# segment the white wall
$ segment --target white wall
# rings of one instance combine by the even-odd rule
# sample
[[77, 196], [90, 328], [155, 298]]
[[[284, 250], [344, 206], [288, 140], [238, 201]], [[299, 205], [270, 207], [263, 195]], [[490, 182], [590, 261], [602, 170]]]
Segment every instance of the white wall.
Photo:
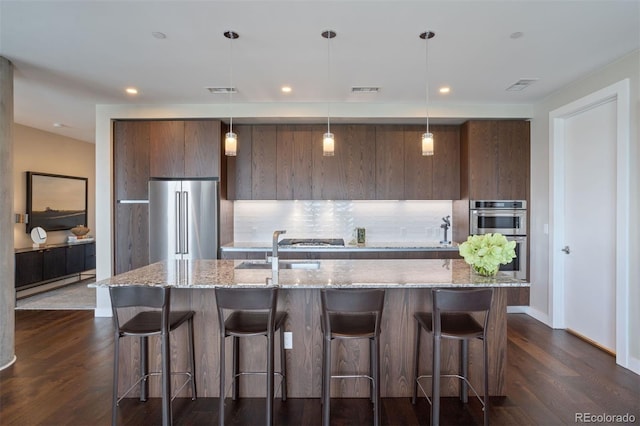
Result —
[[[33, 171], [56, 174], [68, 175], [88, 178], [88, 224], [84, 224], [93, 230], [95, 229], [95, 144], [89, 143], [24, 126], [15, 123], [14, 133], [14, 213], [26, 213], [26, 171]], [[14, 224], [14, 248], [20, 248], [30, 247], [32, 242], [24, 224]], [[71, 233], [67, 231], [52, 231], [47, 234], [47, 244], [64, 242]]]
[[[640, 113], [640, 51], [636, 51], [566, 87], [553, 94], [534, 106], [534, 113], [531, 125], [531, 207], [530, 215], [531, 225], [531, 285], [530, 314], [548, 323], [551, 307], [549, 281], [549, 236], [544, 231], [544, 226], [550, 222], [550, 207], [549, 132], [549, 112], [624, 79], [629, 79], [631, 88], [630, 171], [630, 191], [629, 215], [631, 222], [629, 232], [632, 237], [628, 253], [624, 254], [635, 260], [640, 254], [640, 228], [637, 220], [640, 216], [640, 175], [638, 171], [640, 167], [640, 130], [638, 124]], [[638, 305], [640, 298], [640, 269], [638, 262], [632, 260], [630, 272], [629, 323], [629, 335], [630, 355], [640, 363], [640, 312]]]

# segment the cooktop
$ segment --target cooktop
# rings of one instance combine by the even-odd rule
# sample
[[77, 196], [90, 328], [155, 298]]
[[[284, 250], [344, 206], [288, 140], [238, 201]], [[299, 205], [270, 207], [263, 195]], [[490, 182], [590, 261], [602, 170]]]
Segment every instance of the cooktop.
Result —
[[340, 246], [344, 246], [344, 240], [340, 238], [312, 238], [307, 239], [303, 238], [297, 239], [290, 239], [282, 239], [279, 243], [280, 246], [308, 247], [321, 247]]

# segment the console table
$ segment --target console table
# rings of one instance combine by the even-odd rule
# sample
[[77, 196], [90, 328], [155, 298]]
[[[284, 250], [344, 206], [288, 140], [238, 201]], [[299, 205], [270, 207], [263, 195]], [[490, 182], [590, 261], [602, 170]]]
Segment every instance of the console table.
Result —
[[39, 286], [76, 275], [79, 281], [83, 272], [94, 269], [96, 265], [95, 252], [95, 240], [84, 242], [55, 244], [19, 249], [15, 249], [15, 286], [16, 292]]

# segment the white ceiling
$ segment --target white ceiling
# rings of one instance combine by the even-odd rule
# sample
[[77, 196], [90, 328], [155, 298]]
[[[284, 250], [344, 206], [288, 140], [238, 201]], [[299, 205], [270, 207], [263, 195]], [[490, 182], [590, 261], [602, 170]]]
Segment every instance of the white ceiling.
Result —
[[[315, 104], [317, 111], [308, 115], [323, 116], [329, 104], [345, 118], [349, 110], [363, 104], [383, 112], [412, 105], [416, 116], [425, 115], [425, 42], [417, 36], [426, 29], [436, 32], [428, 51], [429, 110], [435, 123], [439, 117], [456, 117], [455, 110], [470, 105], [513, 107], [533, 104], [555, 91], [640, 47], [640, 0], [572, 1], [454, 1], [241, 1], [64, 1], [0, 0], [0, 54], [14, 63], [14, 115], [17, 123], [91, 142], [95, 139], [95, 105], [100, 104], [145, 105], [188, 104], [230, 105], [229, 95], [212, 95], [205, 87], [233, 85], [238, 88], [231, 105], [283, 105], [294, 112]], [[540, 79], [524, 91], [512, 92], [504, 89], [522, 78]], [[351, 94], [351, 86], [378, 86], [379, 94]], [[330, 43], [330, 70], [328, 74], [328, 44], [320, 32], [332, 28], [338, 35]], [[222, 35], [229, 28], [241, 36], [232, 43]], [[124, 88], [133, 85], [141, 91], [135, 98], [124, 94]], [[436, 91], [441, 85], [451, 86], [451, 93], [445, 96]], [[286, 83], [294, 90], [286, 95], [279, 90]], [[153, 38], [152, 32], [166, 33], [166, 39]], [[522, 38], [510, 38], [514, 32], [522, 32]]]

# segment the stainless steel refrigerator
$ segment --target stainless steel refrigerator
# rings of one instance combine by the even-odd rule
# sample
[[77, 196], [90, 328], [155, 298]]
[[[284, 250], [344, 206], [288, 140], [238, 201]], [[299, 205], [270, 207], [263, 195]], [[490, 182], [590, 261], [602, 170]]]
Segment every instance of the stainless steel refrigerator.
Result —
[[219, 199], [218, 180], [209, 178], [184, 180], [178, 179], [151, 178], [149, 182], [149, 257], [150, 263], [170, 259], [214, 259], [218, 258], [219, 224], [218, 218], [219, 212]]

